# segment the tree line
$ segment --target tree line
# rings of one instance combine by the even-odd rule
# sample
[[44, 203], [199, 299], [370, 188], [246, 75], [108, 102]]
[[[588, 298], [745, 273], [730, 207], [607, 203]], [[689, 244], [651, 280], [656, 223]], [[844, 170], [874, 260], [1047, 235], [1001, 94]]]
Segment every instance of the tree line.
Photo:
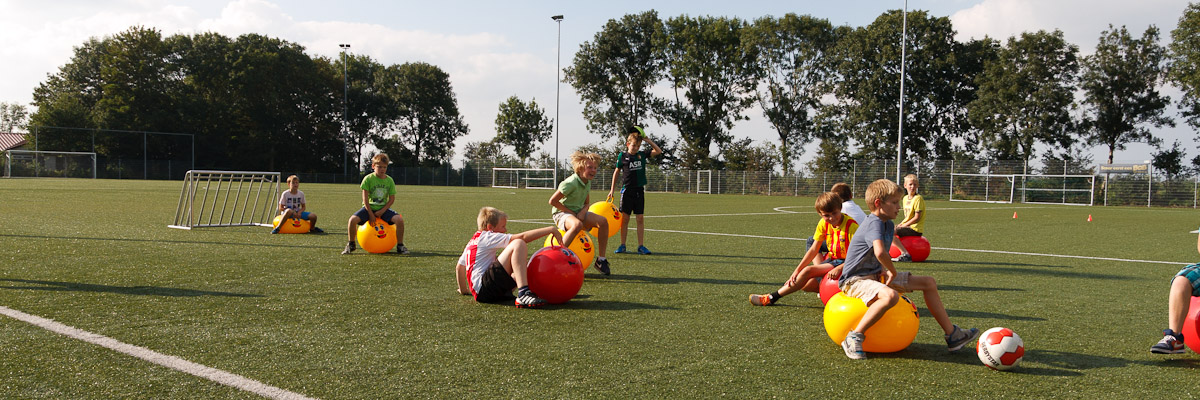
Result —
[[[164, 36], [156, 29], [135, 27], [109, 37], [91, 39], [74, 49], [74, 57], [35, 89], [33, 98], [37, 111], [28, 117], [30, 126], [190, 133], [196, 135], [196, 157], [208, 168], [255, 170], [259, 169], [316, 172], [342, 171], [345, 160], [350, 160], [349, 171], [357, 171], [362, 167], [354, 164], [368, 144], [388, 153], [401, 165], [438, 165], [452, 158], [455, 139], [467, 133], [447, 74], [435, 65], [416, 62], [385, 66], [363, 54], [340, 58], [310, 57], [299, 44], [252, 33], [233, 38], [214, 33]], [[39, 135], [40, 148], [81, 150], [90, 146], [91, 136], [77, 134]], [[94, 144], [99, 153], [111, 153], [119, 144], [120, 136], [103, 137]]]
[[[653, 120], [679, 130], [679, 139], [661, 141], [670, 148], [667, 162], [689, 169], [747, 168], [792, 170], [805, 145], [817, 141], [819, 149], [809, 168], [827, 171], [843, 170], [851, 159], [893, 159], [902, 120], [904, 158], [1033, 160], [1091, 162], [1083, 146], [1105, 146], [1110, 164], [1116, 152], [1137, 141], [1163, 148], [1150, 129], [1175, 125], [1167, 111], [1170, 99], [1159, 89], [1174, 84], [1185, 92], [1179, 104], [1187, 124], [1200, 128], [1200, 6], [1188, 4], [1168, 46], [1159, 45], [1159, 30], [1152, 25], [1138, 36], [1113, 25], [1102, 33], [1095, 54], [1085, 56], [1058, 31], [1027, 32], [1003, 41], [987, 38], [958, 42], [950, 19], [915, 10], [907, 14], [907, 36], [902, 39], [903, 11], [889, 10], [864, 27], [835, 26], [825, 19], [791, 14], [748, 21], [736, 18], [679, 16], [662, 20], [654, 10], [610, 20], [592, 40], [582, 44], [564, 78], [581, 95], [589, 130], [608, 139], [620, 135], [622, 127], [633, 121]], [[778, 135], [777, 140], [757, 146], [748, 139], [735, 139], [730, 130], [755, 103]], [[1179, 142], [1155, 154], [1156, 163], [1179, 174], [1184, 168]], [[903, 113], [899, 98], [904, 84]], [[1200, 167], [1200, 156], [1191, 163]]]
[[[1185, 149], [1177, 141], [1167, 147], [1150, 129], [1174, 125], [1162, 87], [1173, 84], [1184, 92], [1178, 103], [1185, 124], [1200, 128], [1200, 5], [1188, 4], [1168, 46], [1160, 45], [1159, 30], [1152, 25], [1138, 35], [1112, 25], [1101, 34], [1095, 53], [1085, 56], [1058, 31], [1026, 32], [1003, 41], [991, 38], [957, 42], [951, 20], [921, 11], [908, 12], [906, 36], [901, 34], [905, 13], [892, 9], [864, 27], [835, 26], [825, 19], [795, 14], [755, 19], [683, 15], [663, 20], [653, 10], [613, 19], [578, 49], [562, 78], [581, 95], [588, 130], [611, 142], [630, 124], [652, 120], [678, 130], [679, 137], [654, 137], [666, 149], [665, 168], [792, 170], [808, 144], [818, 143], [810, 170], [839, 171], [852, 160], [893, 159], [902, 121], [905, 159], [994, 159], [1090, 162], [1085, 146], [1105, 146], [1109, 162], [1131, 142], [1155, 145], [1155, 168], [1177, 173], [1200, 165], [1200, 156], [1185, 167]], [[389, 153], [401, 165], [443, 164], [453, 156], [455, 140], [467, 134], [447, 73], [421, 61], [385, 66], [367, 56], [309, 57], [300, 45], [252, 33], [232, 39], [215, 33], [163, 36], [155, 29], [134, 27], [113, 36], [90, 40], [75, 49], [74, 57], [35, 89], [30, 125], [195, 133], [198, 158], [211, 167], [325, 172], [340, 170], [346, 153], [355, 161], [368, 145]], [[554, 123], [534, 101], [525, 102], [515, 95], [498, 105], [495, 139], [465, 145], [467, 161], [507, 160], [522, 164], [554, 164], [551, 154], [533, 152], [552, 135]], [[778, 136], [762, 145], [733, 135], [733, 128], [755, 105]], [[513, 147], [516, 158], [504, 154], [505, 145]], [[66, 136], [38, 140], [83, 140]], [[614, 150], [594, 143], [589, 149]]]

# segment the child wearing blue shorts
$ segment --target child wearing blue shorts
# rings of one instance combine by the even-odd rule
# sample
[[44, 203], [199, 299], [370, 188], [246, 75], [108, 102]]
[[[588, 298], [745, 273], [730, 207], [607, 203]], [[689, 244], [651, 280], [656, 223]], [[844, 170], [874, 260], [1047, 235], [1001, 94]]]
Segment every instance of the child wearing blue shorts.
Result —
[[[1185, 352], [1184, 341], [1182, 326], [1189, 310], [1190, 301], [1192, 296], [1200, 296], [1200, 264], [1192, 264], [1186, 266], [1175, 275], [1171, 282], [1168, 305], [1168, 328], [1163, 331], [1164, 337], [1157, 343], [1152, 346], [1150, 352], [1158, 354], [1179, 354]], [[1200, 253], [1200, 236], [1197, 238], [1197, 249]]]

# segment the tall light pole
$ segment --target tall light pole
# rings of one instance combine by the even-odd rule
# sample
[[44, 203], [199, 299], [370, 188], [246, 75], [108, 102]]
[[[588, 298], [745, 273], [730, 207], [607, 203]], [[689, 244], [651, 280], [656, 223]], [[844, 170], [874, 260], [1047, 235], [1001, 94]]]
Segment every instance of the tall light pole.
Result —
[[343, 110], [342, 127], [344, 156], [343, 163], [344, 170], [343, 173], [343, 179], [348, 175], [348, 143], [345, 142], [348, 138], [347, 126], [348, 110], [348, 82], [346, 58], [346, 53], [351, 46], [350, 44], [338, 44], [341, 49], [343, 67], [344, 87]]
[[907, 15], [907, 0], [905, 0], [904, 7], [902, 29], [902, 52], [901, 65], [900, 88], [899, 113], [899, 119], [897, 143], [896, 183], [900, 184], [901, 175], [900, 168], [902, 164], [902, 143], [904, 115], [904, 88], [906, 57], [906, 37]]
[[558, 183], [557, 174], [560, 160], [559, 155], [559, 135], [561, 123], [560, 120], [560, 93], [561, 53], [561, 22], [563, 19], [563, 15], [557, 15], [550, 17], [558, 24], [558, 32], [556, 56], [556, 112], [555, 127], [556, 125], [555, 141], [554, 180], [555, 187]]

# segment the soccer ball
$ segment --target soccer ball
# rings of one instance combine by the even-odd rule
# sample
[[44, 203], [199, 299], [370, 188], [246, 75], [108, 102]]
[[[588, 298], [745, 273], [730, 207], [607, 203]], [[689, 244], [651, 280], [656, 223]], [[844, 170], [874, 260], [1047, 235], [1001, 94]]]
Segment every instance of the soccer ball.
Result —
[[1024, 348], [1022, 339], [1010, 329], [1001, 327], [994, 327], [982, 333], [977, 342], [977, 355], [984, 365], [996, 370], [1007, 370], [1015, 367], [1022, 360], [1024, 353]]

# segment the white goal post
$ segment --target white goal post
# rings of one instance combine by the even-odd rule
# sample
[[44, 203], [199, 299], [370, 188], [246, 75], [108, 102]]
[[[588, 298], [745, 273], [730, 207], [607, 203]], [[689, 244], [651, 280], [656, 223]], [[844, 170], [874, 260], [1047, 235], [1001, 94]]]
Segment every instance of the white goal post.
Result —
[[696, 177], [696, 193], [708, 194], [712, 194], [712, 170], [698, 170]]
[[199, 227], [258, 226], [273, 226], [270, 222], [275, 214], [281, 187], [280, 173], [276, 172], [198, 170], [189, 170], [185, 176], [174, 222], [167, 227], [188, 230]]
[[1055, 204], [1089, 206], [1094, 205], [1095, 181], [1095, 175], [1053, 175], [1031, 174], [1017, 174], [1021, 181], [1020, 189], [1022, 193], [1021, 202], [1033, 204]]
[[1016, 175], [1012, 174], [990, 174], [950, 173], [950, 201], [998, 203], [1012, 203], [1014, 199]]
[[554, 173], [554, 169], [544, 168], [505, 168], [497, 167], [492, 169], [492, 183], [491, 187], [500, 188], [552, 189], [556, 189]]
[[4, 177], [55, 177], [86, 178], [97, 179], [97, 157], [95, 152], [46, 151], [25, 150], [9, 150], [5, 152]]

